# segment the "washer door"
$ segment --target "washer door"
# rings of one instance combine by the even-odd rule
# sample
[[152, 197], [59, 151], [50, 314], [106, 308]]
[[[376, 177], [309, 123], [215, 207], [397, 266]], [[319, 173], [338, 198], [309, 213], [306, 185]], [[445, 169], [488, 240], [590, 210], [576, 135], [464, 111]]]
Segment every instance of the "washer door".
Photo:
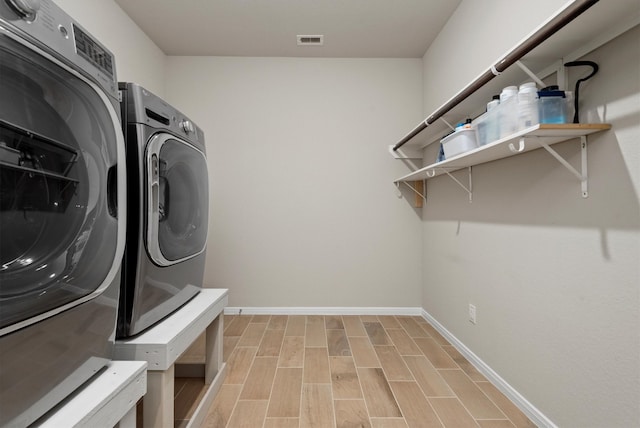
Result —
[[205, 251], [208, 228], [208, 177], [206, 161], [204, 153], [188, 143], [169, 134], [160, 133], [153, 136], [147, 145], [145, 175], [147, 179], [147, 228], [146, 244], [149, 256], [158, 266], [168, 266], [188, 259], [198, 255]]
[[126, 208], [124, 194], [126, 184], [124, 168], [116, 169], [118, 163], [124, 164], [124, 144], [117, 113], [109, 99], [97, 85], [35, 46], [0, 28], [0, 335], [4, 335], [98, 296], [111, 284], [119, 269], [124, 247], [125, 216], [117, 214]]

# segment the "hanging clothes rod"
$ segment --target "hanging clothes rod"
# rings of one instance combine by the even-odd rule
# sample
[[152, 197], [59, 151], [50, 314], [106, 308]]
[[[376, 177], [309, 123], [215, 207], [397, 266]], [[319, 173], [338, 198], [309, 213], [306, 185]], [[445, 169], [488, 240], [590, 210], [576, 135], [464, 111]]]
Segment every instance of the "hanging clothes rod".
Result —
[[497, 76], [528, 53], [599, 1], [600, 0], [577, 0], [559, 13], [536, 31], [528, 38], [509, 52], [498, 62], [487, 70], [446, 103], [434, 112], [426, 119], [415, 128], [393, 147], [393, 151], [396, 151], [425, 129], [447, 113], [495, 77]]

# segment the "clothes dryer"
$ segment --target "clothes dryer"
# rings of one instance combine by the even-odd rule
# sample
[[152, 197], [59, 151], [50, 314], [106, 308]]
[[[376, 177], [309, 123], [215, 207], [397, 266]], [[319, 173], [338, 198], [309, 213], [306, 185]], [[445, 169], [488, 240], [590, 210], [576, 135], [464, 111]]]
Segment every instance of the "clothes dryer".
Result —
[[132, 83], [120, 83], [122, 113], [126, 146], [128, 173], [128, 225], [118, 319], [118, 337], [127, 337], [135, 335], [155, 324], [173, 312], [197, 294], [202, 289], [208, 226], [208, 173], [205, 152], [204, 133], [188, 117], [143, 87]]
[[124, 250], [126, 201], [125, 152], [118, 105], [117, 80], [113, 55], [51, 1], [0, 0], [0, 426], [28, 426], [108, 364], [112, 354], [115, 334], [121, 263]]

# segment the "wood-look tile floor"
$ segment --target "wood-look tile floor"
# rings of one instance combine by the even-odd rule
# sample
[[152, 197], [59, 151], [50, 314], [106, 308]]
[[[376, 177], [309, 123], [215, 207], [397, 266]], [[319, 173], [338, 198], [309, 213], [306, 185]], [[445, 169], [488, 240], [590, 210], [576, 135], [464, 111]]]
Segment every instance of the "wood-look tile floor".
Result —
[[[250, 316], [227, 316], [225, 320], [224, 341], [224, 357], [228, 365], [225, 381], [208, 413], [204, 426], [208, 428], [314, 428], [479, 427], [483, 428], [534, 427], [533, 423], [482, 375], [423, 318], [415, 316]], [[176, 426], [184, 426], [204, 390], [202, 379], [176, 379]]]

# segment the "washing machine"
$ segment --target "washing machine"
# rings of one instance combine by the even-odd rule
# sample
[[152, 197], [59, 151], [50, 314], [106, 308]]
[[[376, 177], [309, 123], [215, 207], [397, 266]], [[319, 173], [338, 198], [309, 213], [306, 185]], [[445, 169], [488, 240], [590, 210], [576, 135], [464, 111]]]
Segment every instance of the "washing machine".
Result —
[[108, 50], [50, 0], [0, 0], [0, 426], [28, 426], [101, 370], [111, 360], [115, 336], [121, 268], [126, 236], [126, 198], [125, 147], [121, 128], [115, 60]]
[[128, 225], [118, 319], [118, 338], [131, 337], [154, 325], [186, 303], [202, 289], [208, 228], [208, 173], [203, 132], [192, 120], [160, 98], [141, 86], [133, 83], [120, 83], [121, 99], [121, 112], [123, 119], [128, 171]]

